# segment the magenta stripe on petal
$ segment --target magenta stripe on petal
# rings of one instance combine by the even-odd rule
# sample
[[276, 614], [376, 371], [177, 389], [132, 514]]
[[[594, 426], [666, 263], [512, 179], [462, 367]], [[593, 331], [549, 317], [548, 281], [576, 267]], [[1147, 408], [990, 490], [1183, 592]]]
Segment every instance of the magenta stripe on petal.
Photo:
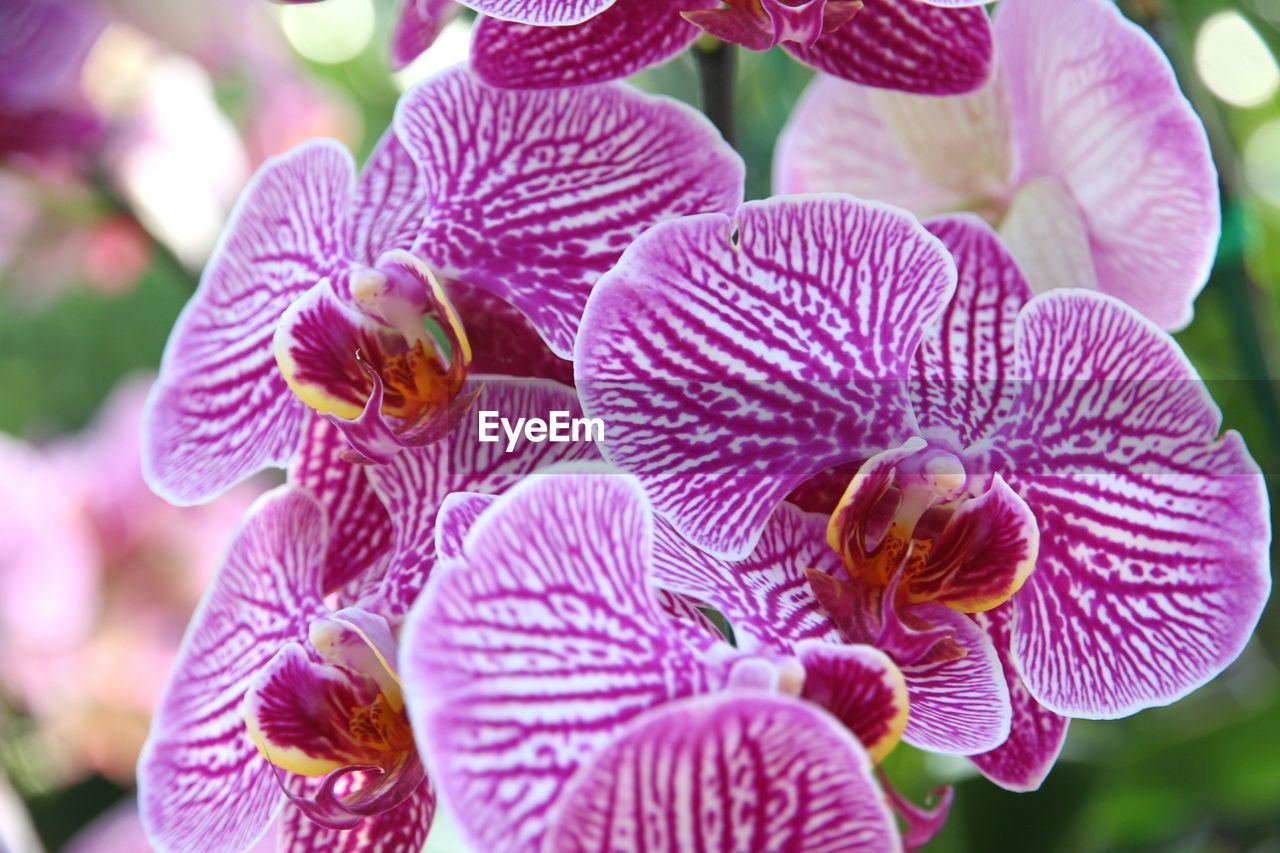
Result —
[[305, 642], [309, 621], [326, 611], [318, 588], [327, 535], [323, 509], [306, 493], [284, 487], [267, 494], [252, 507], [190, 625], [156, 714], [139, 765], [139, 808], [149, 839], [160, 849], [182, 851], [248, 848], [266, 829], [284, 801], [275, 771], [258, 752], [247, 732], [241, 704], [253, 678], [289, 642]]
[[599, 473], [547, 474], [527, 478], [488, 508], [466, 536], [462, 560], [442, 566], [406, 622], [400, 667], [416, 738], [467, 841], [477, 849], [535, 850], [545, 831], [548, 810], [573, 772], [639, 712], [708, 687], [706, 667], [669, 623], [650, 588], [647, 573], [652, 543], [652, 514], [637, 482], [606, 470]]
[[1234, 659], [1249, 638], [1270, 590], [1268, 550], [1271, 534], [1264, 480], [1237, 432], [1219, 436], [1221, 417], [1185, 356], [1167, 334], [1116, 299], [1085, 291], [1057, 291], [1032, 299], [1018, 321], [1017, 349], [1028, 378], [1003, 441], [1009, 461], [1008, 478], [1040, 521], [1041, 540], [1037, 568], [1014, 599], [1013, 656], [1033, 697], [1055, 712], [1076, 717], [1112, 718], [1173, 701], [1214, 677]]
[[354, 191], [354, 166], [349, 153], [335, 142], [312, 141], [265, 164], [243, 194], [204, 273], [198, 290], [181, 315], [166, 348], [159, 377], [148, 402], [144, 425], [143, 469], [150, 486], [173, 503], [186, 504], [208, 500], [263, 467], [285, 465], [296, 451], [309, 411], [289, 390], [276, 367], [271, 342], [278, 319], [295, 298], [342, 265], [346, 252], [344, 224]]
[[942, 8], [915, 0], [866, 0], [864, 7], [848, 23], [823, 36], [811, 47], [789, 42], [783, 46], [803, 62], [829, 74], [856, 83], [926, 95], [954, 95], [977, 90], [991, 75], [994, 48], [990, 23], [985, 11], [979, 8]]
[[354, 258], [366, 265], [374, 265], [387, 251], [412, 249], [424, 217], [424, 186], [418, 165], [400, 141], [393, 126], [385, 132], [360, 173], [349, 225], [349, 240]]
[[576, 380], [587, 413], [606, 422], [604, 449], [609, 460], [640, 477], [660, 513], [695, 544], [719, 556], [738, 559], [749, 553], [778, 501], [814, 473], [896, 443], [916, 428], [905, 393], [911, 355], [952, 294], [956, 270], [940, 243], [900, 210], [838, 196], [776, 198], [742, 205], [734, 219], [721, 215], [689, 217], [654, 227], [633, 244], [592, 294], [575, 354]]
[[689, 47], [699, 34], [698, 28], [681, 17], [680, 12], [697, 8], [711, 8], [717, 0], [691, 0], [677, 3], [670, 0], [619, 0], [612, 7], [583, 24], [561, 27], [546, 27], [482, 18], [477, 24], [472, 45], [471, 66], [482, 80], [496, 86], [527, 89], [554, 88], [618, 80], [668, 60]]
[[613, 5], [614, 0], [467, 0], [462, 4], [481, 14], [507, 21], [519, 22], [544, 26], [559, 26], [577, 24], [596, 16]]
[[568, 358], [589, 290], [631, 242], [648, 226], [680, 215], [732, 210], [742, 196], [743, 164], [702, 114], [668, 99], [646, 96], [619, 85], [527, 92], [491, 88], [460, 68], [437, 76], [413, 89], [400, 102], [395, 121], [397, 135], [423, 170], [425, 218], [414, 250], [443, 278], [459, 279], [492, 292], [522, 310], [557, 355]]
[[558, 803], [544, 850], [616, 850], [799, 851], [890, 853], [902, 849], [892, 813], [872, 774], [871, 765], [862, 747], [827, 714], [793, 698], [738, 692], [681, 700], [639, 717], [575, 776]]

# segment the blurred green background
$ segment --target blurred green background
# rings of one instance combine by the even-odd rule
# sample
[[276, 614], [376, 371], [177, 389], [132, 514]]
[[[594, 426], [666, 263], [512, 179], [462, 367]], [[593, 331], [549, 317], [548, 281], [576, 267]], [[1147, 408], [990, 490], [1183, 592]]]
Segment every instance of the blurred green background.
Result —
[[[1038, 793], [1007, 794], [973, 774], [962, 760], [944, 760], [900, 746], [886, 766], [899, 787], [918, 798], [937, 783], [957, 785], [950, 823], [930, 851], [1280, 851], [1280, 617], [1271, 606], [1251, 647], [1225, 675], [1174, 707], [1150, 710], [1119, 722], [1074, 721], [1062, 760]], [[1170, 55], [1184, 88], [1207, 122], [1222, 177], [1224, 232], [1213, 276], [1197, 303], [1194, 323], [1177, 336], [1224, 409], [1226, 427], [1239, 429], [1267, 472], [1280, 472], [1280, 132], [1280, 97], [1265, 85], [1280, 53], [1280, 3], [1275, 0], [1133, 0], [1121, 4], [1129, 16], [1150, 29]], [[18, 262], [0, 269], [0, 430], [37, 442], [83, 428], [120, 378], [158, 363], [169, 329], [197, 280], [199, 260], [190, 253], [182, 260], [143, 228], [151, 257], [134, 280], [102, 288], [69, 273], [45, 292], [28, 282], [32, 237], [17, 248]], [[344, 59], [309, 42], [305, 26], [282, 39], [283, 61], [338, 105], [347, 139], [363, 157], [391, 117], [400, 86], [386, 71], [384, 47], [393, 9], [382, 1], [356, 55]], [[19, 709], [0, 716], [0, 761], [27, 804], [46, 847], [57, 849], [94, 817], [131, 792], [96, 774], [67, 786], [50, 787], [37, 766], [41, 758], [15, 747], [25, 723]], [[773, 142], [811, 71], [776, 51], [739, 55], [737, 96], [738, 144], [748, 164], [748, 197], [767, 196]], [[137, 216], [136, 204], [106, 176], [68, 196], [61, 190], [35, 196], [42, 227], [49, 234], [106, 216]], [[206, 68], [218, 109], [239, 133], [246, 133], [257, 107], [253, 67]], [[637, 85], [698, 103], [697, 71], [688, 56], [638, 77]], [[279, 28], [282, 11], [256, 0], [238, 9]], [[351, 10], [369, 0], [333, 0], [333, 6]], [[207, 0], [173, 0], [172, 7], [206, 5]], [[1256, 50], [1258, 43], [1270, 49], [1270, 67]]]

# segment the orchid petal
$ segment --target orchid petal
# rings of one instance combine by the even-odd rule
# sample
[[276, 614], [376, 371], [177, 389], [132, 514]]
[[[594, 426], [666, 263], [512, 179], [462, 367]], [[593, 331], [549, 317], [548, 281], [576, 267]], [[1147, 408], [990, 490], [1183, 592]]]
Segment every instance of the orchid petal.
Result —
[[467, 0], [464, 5], [483, 15], [501, 20], [551, 27], [579, 24], [602, 13], [613, 5], [616, 0]]
[[1169, 62], [1154, 41], [1107, 0], [1080, 0], [1070, 3], [1012, 0], [1001, 4], [994, 25], [1011, 102], [1021, 179], [1051, 174], [1065, 186], [1085, 217], [1099, 289], [1126, 301], [1164, 328], [1180, 328], [1190, 321], [1192, 300], [1204, 285], [1216, 251], [1220, 227], [1217, 178], [1204, 127], [1178, 86]]
[[582, 415], [573, 390], [546, 380], [518, 380], [502, 377], [472, 377], [464, 393], [478, 393], [473, 409], [458, 428], [437, 442], [398, 453], [388, 464], [368, 468], [369, 480], [391, 516], [394, 528], [393, 557], [384, 576], [373, 580], [368, 587], [373, 598], [366, 608], [394, 619], [402, 617], [417, 596], [435, 564], [435, 526], [439, 507], [452, 491], [499, 493], [536, 470], [561, 462], [598, 459], [598, 452], [592, 442], [536, 443], [520, 438], [510, 453], [506, 452], [507, 437], [500, 434], [497, 442], [487, 443], [479, 441], [478, 411], [494, 411], [513, 422], [518, 418], [549, 418], [552, 411], [566, 411], [572, 419]]
[[1086, 291], [1058, 291], [1032, 299], [1018, 321], [1017, 350], [1028, 379], [1005, 435], [1009, 480], [1038, 517], [1041, 536], [1037, 569], [1015, 599], [1012, 654], [1032, 695], [1052, 711], [1071, 716], [1109, 719], [1173, 701], [1214, 677], [1236, 657], [1251, 634], [1269, 592], [1268, 545], [1271, 534], [1263, 479], [1237, 432], [1219, 436], [1221, 416], [1177, 345], [1155, 326], [1115, 299]]
[[139, 764], [140, 814], [153, 845], [168, 850], [246, 849], [265, 831], [283, 802], [275, 771], [257, 750], [246, 729], [241, 705], [255, 675], [288, 643], [306, 641], [309, 621], [326, 611], [320, 596], [320, 573], [328, 542], [323, 509], [306, 493], [282, 487], [264, 496], [252, 507], [190, 625], [157, 712]]
[[680, 11], [714, 6], [717, 0], [693, 0], [683, 3], [667, 0], [621, 0], [594, 18], [574, 26], [547, 27], [483, 18], [477, 24], [472, 45], [471, 64], [476, 74], [490, 85], [523, 89], [555, 88], [618, 80], [667, 61], [689, 47], [699, 35], [698, 28], [681, 17]]
[[841, 197], [781, 198], [742, 205], [734, 219], [720, 215], [689, 217], [652, 228], [636, 241], [598, 286], [588, 306], [575, 356], [576, 379], [586, 411], [607, 423], [604, 451], [609, 460], [641, 478], [659, 511], [690, 541], [719, 557], [740, 558], [749, 554], [779, 500], [812, 474], [900, 440], [915, 427], [906, 397], [907, 365], [925, 330], [935, 321], [954, 289], [955, 267], [938, 242], [901, 211]]
[[903, 674], [887, 655], [869, 645], [838, 645], [823, 641], [809, 639], [797, 644], [796, 655], [806, 671], [801, 697], [826, 709], [857, 737], [867, 750], [872, 761], [878, 763], [897, 745], [908, 722], [909, 707], [908, 690]]
[[297, 449], [309, 412], [289, 390], [276, 368], [271, 342], [277, 321], [292, 301], [338, 268], [345, 254], [343, 227], [354, 189], [354, 166], [347, 151], [332, 141], [312, 141], [263, 165], [243, 194], [204, 273], [197, 292], [182, 313], [169, 340], [145, 416], [143, 472], [152, 488], [171, 502], [183, 505], [207, 500], [264, 467], [285, 465]]
[[440, 504], [434, 530], [434, 544], [436, 559], [443, 561], [455, 560], [463, 557], [463, 543], [468, 532], [478, 518], [496, 499], [495, 495], [466, 492], [455, 492], [446, 496]]
[[1038, 293], [1063, 288], [1098, 289], [1098, 283], [1085, 215], [1065, 187], [1055, 179], [1044, 177], [1029, 181], [1018, 190], [1000, 224], [999, 232], [1003, 242], [1015, 259], [1030, 286]]
[[1036, 791], [1055, 763], [1066, 739], [1069, 718], [1056, 714], [1038, 703], [1026, 689], [1010, 651], [1011, 633], [1014, 605], [1007, 604], [999, 608], [975, 615], [975, 619], [986, 631], [1000, 658], [1010, 693], [1012, 712], [1010, 737], [992, 751], [970, 756], [971, 760], [986, 777], [1007, 790], [1020, 791]]
[[734, 851], [787, 850], [893, 852], [901, 849], [892, 814], [872, 775], [867, 755], [852, 737], [822, 711], [793, 699], [750, 692], [732, 692], [677, 701], [637, 718], [572, 779], [558, 803], [542, 850], [705, 850]]
[[441, 32], [456, 16], [463, 7], [451, 0], [402, 0], [402, 5], [393, 30], [389, 50], [389, 62], [392, 70], [397, 71], [404, 68], [432, 45]]
[[927, 95], [954, 95], [970, 92], [980, 87], [991, 75], [994, 49], [990, 22], [984, 10], [977, 8], [944, 8], [910, 0], [870, 0], [848, 23], [822, 36], [812, 46], [786, 41], [783, 47], [803, 62], [842, 79], [865, 85]]
[[471, 373], [549, 379], [570, 386], [573, 381], [572, 363], [554, 354], [525, 316], [510, 303], [480, 288], [458, 281], [449, 281], [446, 287], [448, 296], [461, 320], [473, 350]]
[[245, 696], [244, 713], [249, 735], [263, 755], [276, 766], [307, 776], [319, 776], [347, 765], [370, 761], [371, 749], [350, 735], [348, 729], [352, 710], [373, 700], [373, 695], [354, 684], [349, 676], [337, 667], [313, 662], [305, 649], [298, 643], [288, 643], [254, 677]]
[[444, 278], [464, 280], [511, 302], [527, 316], [556, 354], [568, 358], [588, 291], [637, 235], [655, 222], [687, 214], [731, 210], [742, 197], [742, 163], [703, 115], [673, 101], [645, 96], [616, 85], [519, 93], [485, 86], [464, 70], [453, 70], [419, 85], [401, 100], [395, 120], [396, 133], [422, 170], [426, 216], [414, 251]]
[[942, 241], [955, 259], [959, 277], [956, 291], [934, 330], [925, 336], [916, 353], [912, 387], [913, 407], [924, 434], [950, 441], [960, 449], [990, 435], [1009, 413], [1016, 386], [1016, 363], [1013, 350], [1014, 327], [1018, 313], [1032, 295], [1016, 264], [987, 225], [974, 216], [962, 215], [931, 220], [925, 225]]
[[323, 827], [306, 818], [300, 809], [289, 809], [283, 818], [279, 849], [280, 853], [310, 853], [321, 850], [331, 853], [411, 853], [422, 850], [434, 817], [436, 804], [435, 792], [429, 781], [423, 780], [414, 794], [392, 809], [366, 817], [357, 827], [349, 830], [336, 830]]
[[368, 480], [365, 466], [348, 461], [349, 446], [341, 431], [322, 418], [311, 418], [298, 454], [289, 470], [289, 483], [306, 490], [324, 507], [330, 531], [328, 551], [324, 559], [325, 575], [321, 590], [326, 594], [348, 587], [367, 574], [378, 574], [388, 557], [392, 535], [391, 520]]
[[747, 652], [766, 650], [791, 653], [796, 643], [809, 637], [839, 643], [840, 637], [810, 590], [806, 570], [815, 568], [831, 573], [841, 568], [838, 556], [825, 546], [824, 535], [826, 520], [820, 516], [807, 514], [784, 502], [774, 513], [752, 553], [744, 561], [730, 563], [711, 556], [687, 542], [668, 524], [659, 519], [655, 525], [654, 580], [659, 586], [710, 604], [731, 623], [738, 648]]
[[962, 657], [936, 662], [928, 660], [900, 665], [908, 687], [911, 713], [902, 739], [915, 747], [933, 752], [964, 755], [985, 752], [1004, 742], [1010, 734], [1011, 714], [1010, 696], [999, 658], [987, 635], [968, 617], [946, 607], [929, 604], [909, 608], [909, 614], [929, 624], [950, 629], [950, 640], [965, 652]]
[[[396, 135], [394, 126], [383, 133], [360, 174], [349, 226], [349, 239], [354, 258], [366, 265], [372, 265], [385, 253], [395, 250], [409, 251], [413, 246], [424, 216], [424, 186], [419, 167]], [[406, 0], [412, 5], [426, 0]]]
[[574, 771], [628, 720], [651, 706], [706, 688], [706, 666], [671, 627], [649, 587], [648, 567], [652, 546], [652, 519], [647, 502], [634, 479], [607, 472], [528, 477], [496, 501], [467, 533], [463, 561], [442, 566], [406, 621], [401, 665], [413, 729], [469, 845], [479, 849], [535, 849], [545, 831], [548, 810]]

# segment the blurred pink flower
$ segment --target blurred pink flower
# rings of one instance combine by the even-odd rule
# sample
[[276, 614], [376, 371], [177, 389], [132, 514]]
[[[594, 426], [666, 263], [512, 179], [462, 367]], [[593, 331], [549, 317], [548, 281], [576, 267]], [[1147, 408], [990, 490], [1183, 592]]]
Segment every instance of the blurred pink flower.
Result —
[[140, 412], [149, 380], [126, 381], [108, 400], [95, 423], [82, 434], [38, 449], [9, 438], [0, 442], [0, 636], [0, 691], [35, 719], [51, 767], [65, 782], [91, 769], [128, 783], [147, 730], [148, 719], [196, 602], [242, 512], [254, 497], [255, 488], [238, 489], [207, 506], [176, 509], [152, 494], [140, 478]]

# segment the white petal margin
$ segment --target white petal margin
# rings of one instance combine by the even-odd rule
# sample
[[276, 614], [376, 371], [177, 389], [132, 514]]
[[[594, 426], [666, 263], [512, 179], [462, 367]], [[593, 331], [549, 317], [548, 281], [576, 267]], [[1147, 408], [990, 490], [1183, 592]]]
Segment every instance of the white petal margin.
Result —
[[902, 849], [890, 806], [873, 777], [871, 763], [860, 743], [819, 707], [788, 697], [741, 691], [732, 691], [673, 702], [634, 719], [608, 746], [574, 776], [558, 800], [542, 850], [699, 850], [733, 853], [794, 850], [887, 853]]

